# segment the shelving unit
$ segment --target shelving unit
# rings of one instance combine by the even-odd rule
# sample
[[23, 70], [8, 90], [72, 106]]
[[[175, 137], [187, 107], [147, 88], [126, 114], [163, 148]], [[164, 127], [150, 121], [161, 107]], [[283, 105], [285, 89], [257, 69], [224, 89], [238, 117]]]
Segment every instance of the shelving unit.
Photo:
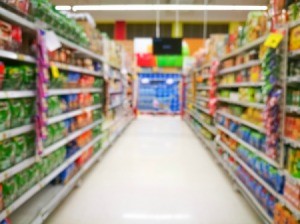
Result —
[[208, 81], [212, 75], [210, 71], [211, 69], [211, 63], [207, 63], [200, 68], [196, 68], [191, 71], [188, 77], [189, 81], [185, 94], [186, 95], [190, 94], [188, 98], [188, 103], [185, 109], [185, 119], [196, 135], [210, 150], [213, 150], [215, 147], [214, 139], [217, 133], [217, 130], [214, 126], [214, 114], [210, 112], [210, 107], [209, 103], [213, 96], [210, 92], [214, 85], [213, 81]]
[[[236, 143], [235, 147], [242, 146], [245, 150], [266, 163], [279, 173], [279, 175], [285, 175], [281, 163], [280, 158], [276, 159], [271, 158], [261, 150], [253, 146], [225, 127], [219, 124], [219, 119], [223, 118], [254, 131], [262, 135], [266, 135], [268, 130], [263, 125], [263, 121], [260, 125], [244, 118], [247, 116], [237, 116], [228, 109], [232, 107], [239, 107], [244, 112], [249, 108], [253, 110], [261, 111], [265, 110], [267, 105], [264, 103], [237, 99], [237, 95], [233, 96], [225, 97], [218, 96], [218, 108], [214, 117], [215, 124], [211, 127], [216, 126], [215, 137], [210, 142], [202, 135], [201, 130], [196, 124], [204, 126], [206, 125], [195, 112], [195, 109], [210, 115], [210, 110], [202, 106], [204, 102], [208, 102], [210, 98], [204, 97], [203, 92], [212, 89], [204, 85], [199, 85], [194, 83], [194, 87], [190, 83], [186, 92], [190, 92], [193, 88], [202, 92], [201, 96], [194, 95], [194, 101], [190, 100], [186, 109], [185, 120], [197, 136], [212, 153], [229, 175], [239, 190], [245, 198], [257, 212], [265, 223], [273, 223], [273, 219], [258, 199], [244, 183], [240, 178], [236, 169], [238, 167], [242, 168], [246, 174], [252, 177], [258, 183], [271, 195], [275, 198], [277, 202], [284, 204], [288, 203], [287, 207], [292, 207], [283, 197], [282, 193], [275, 189], [266, 178], [259, 175], [254, 168], [249, 165], [244, 159], [240, 157], [236, 150], [232, 150], [224, 141], [223, 143], [221, 136], [225, 137]], [[222, 63], [227, 60], [246, 54], [251, 50], [256, 49], [267, 39], [266, 35], [226, 55], [219, 58], [220, 64], [216, 77], [217, 81], [217, 87], [218, 91], [226, 90], [227, 91], [235, 91], [240, 88], [263, 88], [265, 84], [263, 81], [240, 80], [233, 83], [222, 82], [230, 74], [232, 80], [233, 75], [238, 73], [244, 70], [248, 70], [255, 66], [262, 66], [263, 59], [252, 59], [248, 62], [236, 65], [234, 64], [230, 67], [222, 68]], [[190, 80], [195, 80], [194, 73], [199, 72], [200, 76], [202, 69], [206, 69], [208, 64], [204, 64], [201, 68], [197, 67], [190, 75]], [[199, 80], [204, 80], [210, 77], [205, 72]], [[291, 110], [298, 111], [297, 108], [286, 107], [286, 111]], [[285, 142], [296, 144], [295, 142], [285, 138]], [[288, 82], [292, 82], [291, 78]], [[195, 100], [199, 100], [196, 104]], [[207, 130], [211, 130], [206, 126]], [[295, 81], [299, 79], [294, 78]]]
[[[11, 125], [0, 132], [0, 141], [17, 141], [21, 143], [26, 140], [29, 134], [33, 133], [34, 137], [30, 140], [33, 144], [32, 153], [17, 160], [7, 168], [0, 172], [0, 182], [3, 188], [5, 184], [15, 181], [16, 177], [22, 180], [30, 174], [34, 174], [31, 180], [24, 179], [23, 185], [18, 184], [14, 197], [0, 212], [0, 221], [8, 217], [15, 223], [42, 223], [46, 218], [72, 190], [85, 173], [98, 161], [101, 156], [118, 138], [133, 119], [132, 108], [122, 108], [110, 125], [104, 128], [102, 126], [108, 118], [102, 115], [106, 108], [103, 99], [105, 98], [104, 91], [106, 87], [102, 85], [104, 77], [104, 67], [108, 66], [120, 75], [116, 80], [123, 82], [121, 71], [121, 66], [88, 49], [70, 41], [63, 37], [56, 34], [64, 49], [72, 52], [71, 58], [77, 60], [65, 60], [48, 55], [45, 45], [43, 33], [40, 28], [46, 29], [48, 25], [18, 15], [6, 8], [1, 7], [6, 3], [0, 3], [0, 19], [14, 24], [21, 27], [32, 40], [39, 36], [35, 42], [38, 49], [35, 54], [29, 53], [31, 49], [22, 49], [20, 53], [0, 49], [0, 61], [9, 61], [19, 64], [38, 68], [39, 74], [33, 81], [34, 87], [39, 86], [36, 90], [28, 88], [13, 88], [0, 91], [0, 100], [7, 100], [14, 99], [14, 101], [22, 100], [22, 106], [26, 105], [29, 113], [30, 109], [33, 115], [29, 118], [24, 118], [19, 125]], [[76, 166], [76, 171], [67, 183], [62, 184], [61, 174], [72, 166]], [[123, 95], [118, 104], [111, 105], [119, 108], [128, 101], [124, 90], [117, 91], [110, 93]], [[61, 136], [51, 137], [51, 125], [56, 132], [61, 131]], [[8, 194], [1, 192], [3, 202]], [[73, 76], [73, 80], [68, 82], [66, 76]], [[84, 59], [89, 60], [90, 64], [83, 62], [77, 62]], [[32, 99], [33, 104], [29, 105], [28, 99]], [[21, 145], [24, 149], [28, 150], [27, 145]], [[76, 96], [76, 104], [71, 98]], [[58, 83], [52, 81], [59, 78]], [[83, 117], [89, 113], [88, 119]], [[116, 108], [109, 108], [115, 112]], [[79, 81], [84, 75], [84, 80]], [[55, 99], [55, 104], [50, 100]], [[85, 120], [80, 123], [80, 118]], [[66, 64], [72, 62], [77, 64]], [[86, 96], [90, 97], [85, 101]], [[48, 184], [55, 181], [55, 184]]]

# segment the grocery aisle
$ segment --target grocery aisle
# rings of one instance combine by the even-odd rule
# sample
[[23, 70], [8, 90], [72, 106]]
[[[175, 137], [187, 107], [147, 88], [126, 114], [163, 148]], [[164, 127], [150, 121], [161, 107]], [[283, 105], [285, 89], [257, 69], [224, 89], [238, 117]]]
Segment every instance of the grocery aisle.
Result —
[[81, 224], [85, 223], [94, 224], [104, 223], [111, 224], [146, 224], [165, 223], [172, 224], [176, 223], [193, 224], [253, 224], [261, 222], [246, 202], [239, 194], [233, 191], [231, 183], [214, 161], [208, 150], [204, 149], [201, 144], [192, 132], [180, 118], [172, 117], [151, 117], [146, 116], [137, 118], [104, 157], [85, 178], [81, 187], [73, 192], [64, 202], [50, 217], [46, 223], [51, 224], [63, 223], [68, 224], [74, 223]]

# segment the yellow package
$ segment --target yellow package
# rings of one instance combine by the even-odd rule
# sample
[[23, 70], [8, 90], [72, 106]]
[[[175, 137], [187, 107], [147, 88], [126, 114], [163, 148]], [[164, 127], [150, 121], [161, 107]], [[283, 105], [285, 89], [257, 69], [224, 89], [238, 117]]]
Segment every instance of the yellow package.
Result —
[[300, 49], [300, 26], [298, 26], [296, 27], [292, 29], [291, 29], [290, 33], [290, 37], [289, 46], [290, 50], [295, 50]]

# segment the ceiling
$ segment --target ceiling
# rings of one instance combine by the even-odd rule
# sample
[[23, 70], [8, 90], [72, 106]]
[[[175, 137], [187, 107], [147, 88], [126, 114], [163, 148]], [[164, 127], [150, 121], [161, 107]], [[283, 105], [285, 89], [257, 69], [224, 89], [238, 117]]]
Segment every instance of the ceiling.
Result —
[[[117, 20], [136, 21], [155, 21], [156, 17], [156, 11], [131, 11], [133, 12], [125, 11], [91, 11], [90, 14], [94, 17], [97, 22], [111, 22]], [[90, 5], [107, 4], [156, 4], [157, 0], [90, 0], [52, 0], [52, 3], [56, 5], [85, 5], [92, 4]], [[235, 21], [244, 21], [247, 17], [248, 11], [208, 11], [208, 21], [222, 22]], [[243, 0], [245, 1], [237, 0], [208, 0], [208, 4], [229, 5], [267, 5], [270, 0]], [[204, 21], [203, 20], [204, 15], [203, 11], [181, 11], [179, 14], [179, 18], [181, 21], [198, 22]], [[175, 11], [165, 11], [160, 13], [160, 17], [161, 21], [175, 21]], [[179, 4], [204, 4], [204, 0], [178, 0]], [[160, 0], [160, 4], [173, 4], [177, 2], [177, 0]]]

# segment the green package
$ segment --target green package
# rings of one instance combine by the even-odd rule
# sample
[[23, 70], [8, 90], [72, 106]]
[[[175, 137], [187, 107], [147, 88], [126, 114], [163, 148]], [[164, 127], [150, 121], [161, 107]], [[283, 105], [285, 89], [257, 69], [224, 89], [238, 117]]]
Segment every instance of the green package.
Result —
[[7, 140], [3, 140], [5, 141], [0, 142], [0, 170], [2, 171], [7, 169], [11, 167], [15, 162], [15, 144], [9, 139]]
[[21, 74], [22, 78], [22, 82], [20, 88], [23, 89], [34, 89], [35, 85], [35, 69], [31, 66], [26, 65], [22, 65], [21, 67], [20, 65]]
[[46, 147], [52, 144], [55, 140], [54, 141], [55, 131], [55, 125], [49, 125], [47, 128], [47, 137], [45, 141], [44, 142], [44, 146]]
[[27, 147], [27, 149], [25, 153], [26, 154], [25, 158], [27, 158], [33, 156], [35, 153], [35, 146], [36, 148], [35, 139], [35, 133], [33, 132], [29, 132], [31, 133], [28, 133], [24, 135]]
[[3, 199], [4, 207], [8, 207], [17, 197], [17, 191], [18, 193], [16, 178], [14, 177], [11, 178], [6, 180], [2, 183], [3, 191]]
[[11, 117], [11, 112], [10, 107], [8, 101], [2, 100], [4, 101], [0, 101], [0, 131], [3, 131], [10, 128], [11, 124], [10, 125]]
[[48, 116], [51, 117], [62, 113], [59, 97], [57, 96], [52, 96], [47, 99], [48, 107]]
[[20, 89], [22, 80], [22, 71], [20, 66], [7, 66], [6, 69], [5, 78], [3, 84], [3, 89], [6, 90], [16, 90]]
[[99, 94], [97, 93], [96, 93], [92, 95], [93, 99], [93, 104], [95, 105], [96, 104], [100, 104], [101, 103], [101, 99]]
[[94, 138], [101, 134], [101, 127], [102, 126], [98, 125], [96, 127], [92, 129], [93, 136]]
[[12, 142], [15, 146], [15, 163], [18, 163], [22, 161], [26, 158], [28, 149], [27, 143], [25, 138], [24, 135], [19, 136], [15, 137], [14, 137]]
[[33, 118], [35, 114], [35, 100], [32, 98], [25, 98], [23, 99], [22, 100], [23, 108], [24, 112], [24, 116], [23, 123], [24, 125], [31, 124], [33, 122]]
[[15, 175], [15, 179], [17, 186], [17, 197], [21, 196], [23, 194], [27, 191], [28, 187], [27, 180], [28, 182], [27, 173], [28, 172], [21, 172]]
[[18, 100], [10, 100], [9, 103], [11, 114], [11, 127], [13, 128], [21, 126], [22, 123], [23, 125], [24, 117], [24, 108], [22, 104], [22, 101]]

